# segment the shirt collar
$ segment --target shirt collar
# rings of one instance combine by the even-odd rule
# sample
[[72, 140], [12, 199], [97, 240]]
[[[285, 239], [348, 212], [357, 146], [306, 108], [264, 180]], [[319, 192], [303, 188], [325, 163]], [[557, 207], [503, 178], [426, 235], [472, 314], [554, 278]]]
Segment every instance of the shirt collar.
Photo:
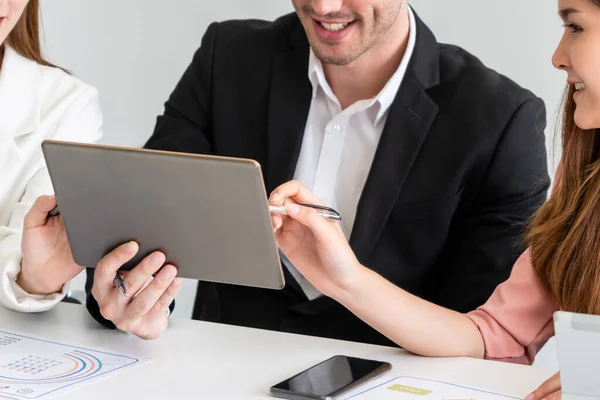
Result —
[[[386, 114], [394, 100], [400, 86], [404, 77], [414, 50], [416, 42], [416, 22], [414, 13], [409, 5], [408, 7], [409, 21], [409, 36], [406, 49], [403, 57], [397, 69], [384, 87], [374, 99], [373, 106], [376, 102], [379, 106], [377, 112], [374, 116], [373, 123], [374, 126], [378, 125]], [[312, 86], [312, 99], [314, 100], [318, 92], [320, 87], [330, 99], [336, 102], [338, 101], [326, 79], [322, 63], [316, 56], [311, 47], [309, 53], [308, 76]]]

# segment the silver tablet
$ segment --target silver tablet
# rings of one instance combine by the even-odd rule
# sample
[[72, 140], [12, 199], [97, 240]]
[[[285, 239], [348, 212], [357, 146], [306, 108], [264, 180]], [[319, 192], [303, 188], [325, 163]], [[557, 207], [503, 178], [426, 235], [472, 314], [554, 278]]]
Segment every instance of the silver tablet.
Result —
[[43, 141], [42, 148], [75, 261], [81, 266], [94, 267], [103, 256], [119, 245], [131, 240], [137, 241], [141, 247], [138, 255], [122, 269], [130, 269], [152, 251], [161, 250], [167, 255], [167, 262], [176, 266], [180, 277], [207, 281], [276, 289], [284, 287], [283, 273], [273, 232], [265, 189], [259, 164], [252, 160], [53, 141]]
[[556, 337], [558, 358], [561, 376], [561, 381], [563, 394], [562, 398], [566, 400], [581, 400], [600, 399], [600, 353], [600, 316], [580, 314], [559, 311], [554, 314], [554, 321]]

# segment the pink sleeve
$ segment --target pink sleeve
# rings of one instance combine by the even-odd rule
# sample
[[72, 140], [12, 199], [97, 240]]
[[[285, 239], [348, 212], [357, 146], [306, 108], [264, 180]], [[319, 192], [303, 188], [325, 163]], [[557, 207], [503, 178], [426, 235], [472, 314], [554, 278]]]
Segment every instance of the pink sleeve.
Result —
[[537, 352], [554, 333], [553, 320], [553, 313], [559, 309], [558, 301], [545, 288], [533, 268], [529, 249], [515, 263], [511, 275], [507, 281], [498, 286], [488, 301], [482, 306], [467, 315], [477, 326], [481, 333], [485, 344], [485, 358], [523, 364], [531, 364]]

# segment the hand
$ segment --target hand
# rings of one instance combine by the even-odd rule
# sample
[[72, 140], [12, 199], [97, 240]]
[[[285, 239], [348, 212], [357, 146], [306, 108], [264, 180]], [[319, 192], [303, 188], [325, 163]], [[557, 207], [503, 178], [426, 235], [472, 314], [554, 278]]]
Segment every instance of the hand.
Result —
[[121, 273], [128, 296], [124, 297], [114, 285], [113, 281], [120, 267], [134, 257], [140, 247], [134, 242], [130, 242], [117, 248], [101, 259], [96, 268], [92, 295], [98, 302], [102, 316], [115, 324], [117, 328], [123, 331], [134, 334], [144, 339], [154, 339], [159, 337], [166, 329], [168, 325], [168, 309], [181, 287], [181, 279], [175, 278], [177, 271], [173, 265], [167, 265], [152, 279], [153, 275], [160, 269], [166, 259], [165, 255], [159, 252], [155, 252], [143, 259], [137, 266], [127, 273]]
[[77, 276], [83, 269], [74, 262], [62, 220], [60, 216], [52, 217], [47, 214], [56, 206], [56, 200], [54, 196], [42, 196], [37, 199], [24, 219], [22, 242], [22, 253], [21, 270], [17, 278], [17, 283], [22, 289], [31, 294], [49, 294], [60, 292], [65, 283]]
[[560, 377], [560, 373], [556, 373], [556, 374], [546, 381], [536, 390], [525, 398], [525, 400], [560, 400], [562, 396], [561, 384]]
[[272, 215], [273, 225], [277, 242], [283, 252], [304, 277], [310, 281], [320, 292], [329, 297], [337, 298], [343, 291], [347, 291], [357, 280], [357, 275], [363, 267], [359, 263], [349, 245], [338, 223], [327, 220], [317, 214], [316, 210], [306, 207], [299, 206], [298, 203], [325, 205], [297, 181], [291, 181], [275, 189], [270, 197], [270, 203], [274, 205], [285, 205], [288, 216], [277, 214]]

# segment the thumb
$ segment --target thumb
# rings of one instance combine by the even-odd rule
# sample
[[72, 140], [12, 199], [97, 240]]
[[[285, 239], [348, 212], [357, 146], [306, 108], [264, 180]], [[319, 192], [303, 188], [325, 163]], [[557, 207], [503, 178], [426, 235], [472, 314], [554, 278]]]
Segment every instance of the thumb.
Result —
[[317, 241], [323, 243], [331, 239], [333, 234], [332, 229], [333, 228], [332, 224], [319, 215], [316, 210], [309, 207], [305, 207], [291, 202], [286, 202], [285, 206], [288, 216], [311, 230], [313, 235]]
[[39, 196], [36, 200], [31, 208], [24, 218], [24, 228], [32, 228], [40, 226], [45, 224], [48, 217], [48, 213], [56, 206], [56, 200], [55, 196]]
[[541, 400], [554, 393], [560, 390], [561, 388], [560, 374], [557, 373], [546, 381], [537, 389], [532, 393], [526, 397], [526, 400]]

